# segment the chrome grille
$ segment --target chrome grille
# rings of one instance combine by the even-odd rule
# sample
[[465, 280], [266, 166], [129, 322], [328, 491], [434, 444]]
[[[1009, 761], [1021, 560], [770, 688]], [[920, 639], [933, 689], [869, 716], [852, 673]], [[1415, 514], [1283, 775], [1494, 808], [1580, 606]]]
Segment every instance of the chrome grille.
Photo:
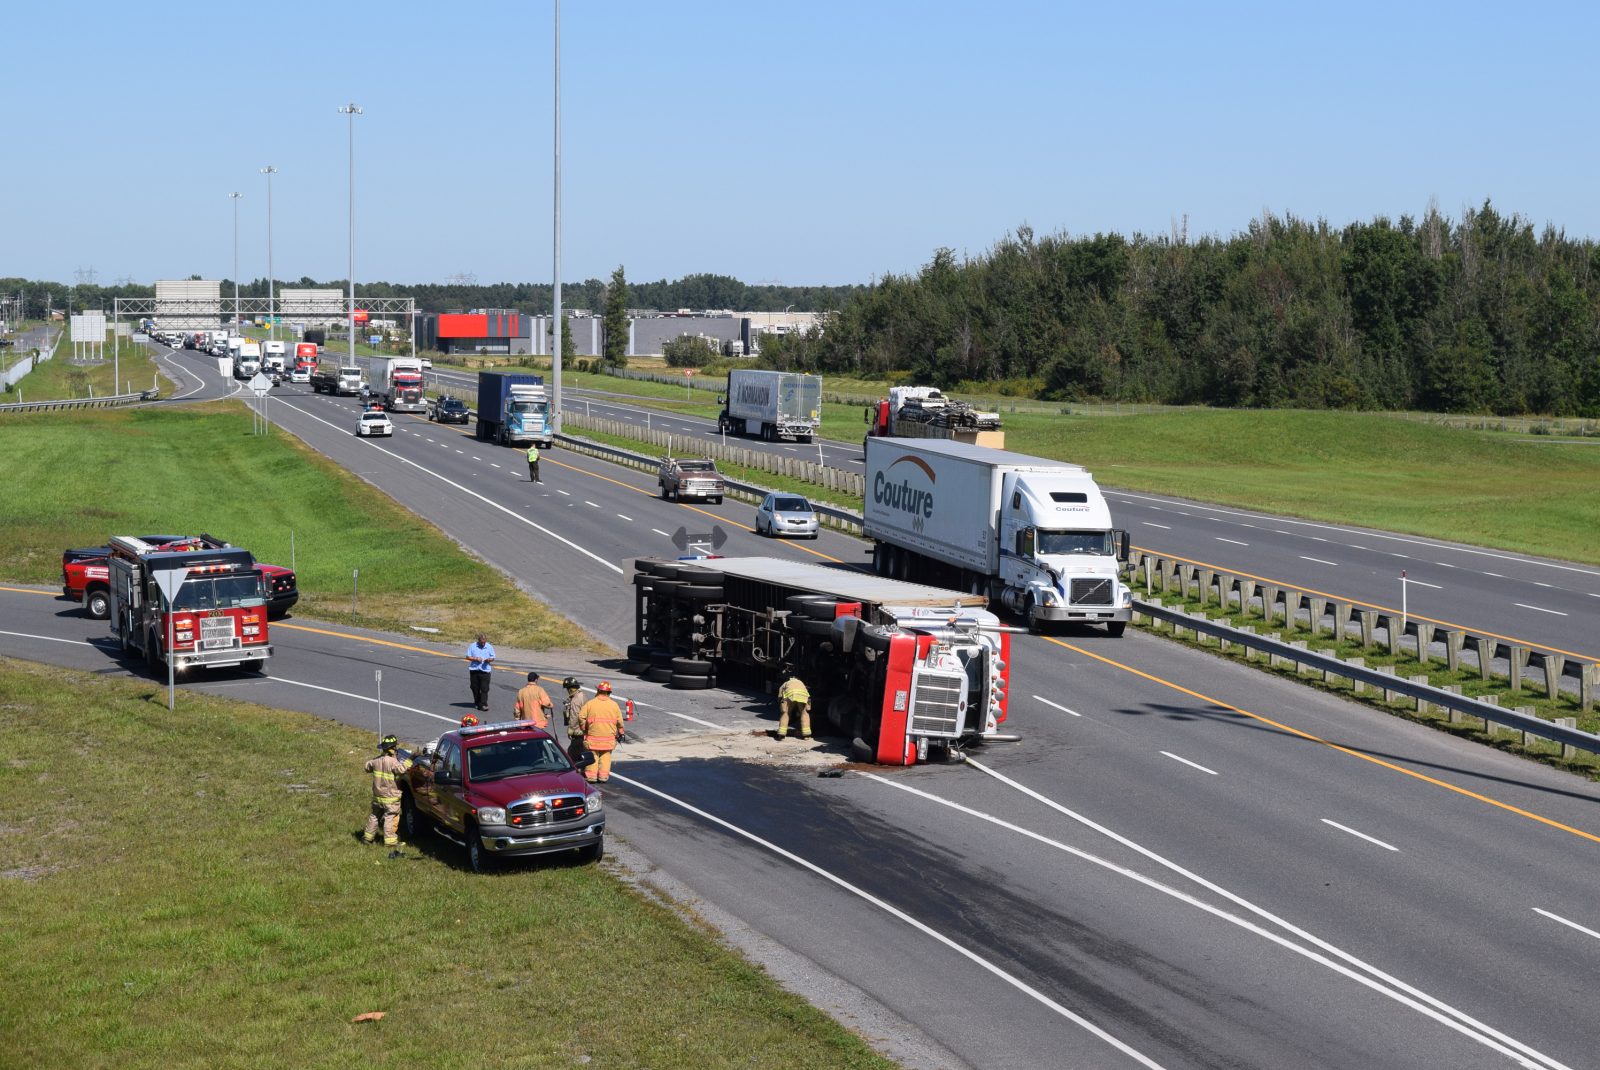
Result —
[[952, 738], [958, 738], [961, 733], [967, 680], [965, 674], [918, 668], [913, 674], [911, 707], [909, 725], [912, 734]]
[[524, 828], [542, 827], [587, 816], [588, 811], [586, 798], [576, 793], [533, 798], [515, 803], [507, 808], [507, 823], [513, 827]]

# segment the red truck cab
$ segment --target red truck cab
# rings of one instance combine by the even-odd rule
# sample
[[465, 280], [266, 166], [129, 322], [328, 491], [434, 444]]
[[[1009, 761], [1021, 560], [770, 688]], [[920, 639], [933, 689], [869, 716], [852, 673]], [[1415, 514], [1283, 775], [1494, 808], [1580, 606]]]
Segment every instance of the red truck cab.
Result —
[[110, 593], [109, 619], [111, 630], [126, 655], [142, 654], [152, 673], [166, 665], [179, 674], [195, 668], [245, 667], [261, 673], [272, 653], [261, 580], [250, 552], [203, 537], [156, 545], [132, 536], [113, 536], [108, 564]]
[[471, 868], [477, 873], [489, 869], [495, 860], [575, 850], [588, 862], [602, 858], [605, 821], [601, 794], [573, 764], [554, 736], [524, 720], [460, 728], [446, 733], [417, 756], [402, 782], [402, 827], [411, 843], [430, 827], [465, 848]]

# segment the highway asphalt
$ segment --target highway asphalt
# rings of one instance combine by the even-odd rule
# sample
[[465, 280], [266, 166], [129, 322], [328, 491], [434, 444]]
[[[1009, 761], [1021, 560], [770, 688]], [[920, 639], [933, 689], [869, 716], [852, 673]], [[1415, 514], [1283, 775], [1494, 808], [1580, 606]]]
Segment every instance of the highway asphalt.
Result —
[[[1015, 637], [1010, 726], [1025, 742], [981, 750], [972, 765], [853, 770], [829, 780], [801, 746], [754, 736], [773, 716], [763, 696], [669, 691], [624, 677], [643, 712], [614, 777], [615, 830], [689, 892], [812, 965], [800, 987], [840, 1014], [870, 999], [887, 1011], [913, 1065], [1216, 1067], [1593, 1065], [1587, 994], [1600, 961], [1600, 917], [1588, 884], [1600, 842], [1600, 787], [1142, 634]], [[777, 545], [748, 533], [750, 505], [694, 506], [661, 502], [650, 476], [557, 451], [546, 455], [543, 486], [529, 484], [519, 455], [408, 416], [391, 442], [355, 439], [355, 403], [284, 387], [271, 405], [275, 421], [431, 520], [615, 647], [632, 640], [628, 558], [673, 552], [665, 532], [719, 523], [729, 535], [724, 555], [816, 554], [860, 565], [863, 544], [829, 532], [815, 543]], [[411, 739], [430, 736], [466, 707], [462, 670], [442, 647], [292, 621], [273, 627], [278, 654], [267, 680], [223, 675], [199, 685], [376, 728], [370, 669], [384, 668], [388, 727]], [[124, 673], [104, 643], [105, 628], [43, 594], [1, 591], [0, 652]], [[214, 363], [188, 354], [193, 375], [215, 378]]]

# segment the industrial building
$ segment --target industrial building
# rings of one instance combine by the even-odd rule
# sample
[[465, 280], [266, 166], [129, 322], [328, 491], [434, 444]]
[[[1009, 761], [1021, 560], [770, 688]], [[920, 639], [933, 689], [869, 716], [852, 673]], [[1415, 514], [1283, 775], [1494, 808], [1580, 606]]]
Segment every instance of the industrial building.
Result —
[[[682, 310], [675, 312], [636, 312], [630, 315], [627, 356], [660, 354], [666, 342], [684, 335], [714, 340], [720, 352], [730, 352], [735, 342], [743, 353], [757, 353], [761, 336], [807, 330], [819, 320], [816, 313], [744, 313]], [[418, 315], [417, 348], [453, 354], [518, 355], [551, 355], [551, 316], [533, 316], [502, 308]], [[580, 309], [565, 313], [572, 342], [569, 356], [596, 356], [602, 353], [604, 339], [602, 318]]]

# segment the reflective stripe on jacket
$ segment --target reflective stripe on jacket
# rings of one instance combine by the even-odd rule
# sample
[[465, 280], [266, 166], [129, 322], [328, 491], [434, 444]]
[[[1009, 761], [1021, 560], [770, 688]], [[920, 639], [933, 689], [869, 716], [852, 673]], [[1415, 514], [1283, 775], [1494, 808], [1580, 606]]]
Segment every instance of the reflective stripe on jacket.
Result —
[[384, 754], [365, 763], [365, 770], [372, 775], [372, 792], [374, 801], [394, 801], [402, 797], [397, 779], [406, 773], [412, 766], [411, 760], [400, 760], [395, 754]]
[[790, 678], [780, 688], [778, 695], [780, 700], [790, 702], [799, 702], [809, 704], [809, 693], [805, 685], [797, 678]]
[[579, 712], [579, 726], [584, 735], [584, 746], [591, 750], [613, 750], [618, 739], [623, 733], [622, 712], [609, 696], [599, 695], [585, 704]]

